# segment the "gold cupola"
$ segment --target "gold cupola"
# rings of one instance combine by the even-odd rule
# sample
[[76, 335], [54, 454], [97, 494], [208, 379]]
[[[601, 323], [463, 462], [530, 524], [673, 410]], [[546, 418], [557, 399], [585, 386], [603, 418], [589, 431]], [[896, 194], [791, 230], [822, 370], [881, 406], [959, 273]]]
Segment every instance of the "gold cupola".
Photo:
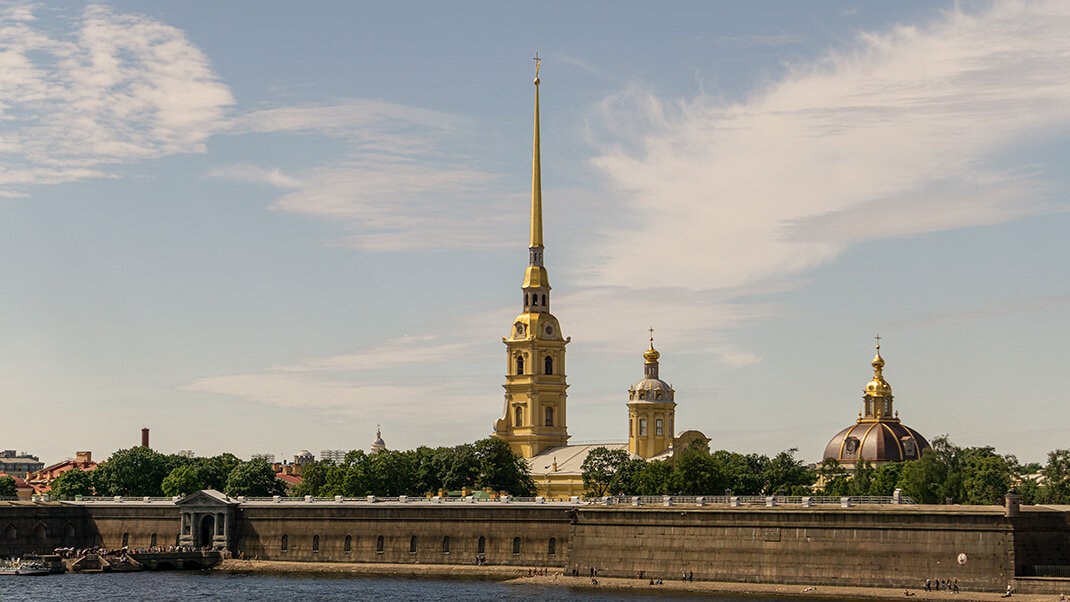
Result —
[[893, 401], [892, 388], [883, 376], [883, 369], [885, 365], [885, 361], [880, 354], [879, 334], [876, 348], [876, 354], [871, 363], [874, 371], [873, 379], [865, 387], [863, 393], [864, 408], [862, 417], [858, 420], [896, 420], [893, 408]]

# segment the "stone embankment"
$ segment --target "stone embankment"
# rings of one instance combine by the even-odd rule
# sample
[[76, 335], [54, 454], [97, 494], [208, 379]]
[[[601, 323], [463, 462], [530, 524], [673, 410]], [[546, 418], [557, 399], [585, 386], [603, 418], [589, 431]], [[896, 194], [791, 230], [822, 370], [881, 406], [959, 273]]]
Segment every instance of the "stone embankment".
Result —
[[[663, 580], [662, 585], [649, 585], [649, 579], [606, 578], [598, 577], [596, 585], [590, 577], [574, 577], [562, 575], [559, 570], [544, 576], [529, 576], [531, 569], [504, 566], [392, 564], [388, 563], [330, 563], [242, 560], [231, 559], [224, 561], [213, 570], [230, 573], [293, 574], [308, 576], [337, 576], [492, 580], [507, 582], [521, 587], [525, 585], [553, 585], [579, 589], [618, 590], [704, 595], [715, 594], [789, 599], [856, 600], [900, 600], [929, 601], [952, 600], [960, 602], [986, 602], [1006, 599], [999, 593], [961, 591], [956, 594], [947, 591], [927, 592], [920, 588], [912, 589], [796, 585], [720, 582], [684, 582], [680, 580]], [[1016, 594], [1009, 599], [1030, 602], [1053, 602], [1059, 599], [1057, 594]]]

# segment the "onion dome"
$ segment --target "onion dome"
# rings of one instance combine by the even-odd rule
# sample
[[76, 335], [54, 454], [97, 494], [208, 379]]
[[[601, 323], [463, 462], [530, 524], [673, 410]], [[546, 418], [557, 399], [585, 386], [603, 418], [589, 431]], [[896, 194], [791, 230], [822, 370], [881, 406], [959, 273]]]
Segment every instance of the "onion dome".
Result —
[[674, 403], [674, 391], [671, 386], [659, 378], [659, 363], [660, 354], [653, 346], [653, 338], [651, 333], [650, 346], [644, 353], [644, 378], [629, 389], [629, 401], [645, 401], [657, 403]]

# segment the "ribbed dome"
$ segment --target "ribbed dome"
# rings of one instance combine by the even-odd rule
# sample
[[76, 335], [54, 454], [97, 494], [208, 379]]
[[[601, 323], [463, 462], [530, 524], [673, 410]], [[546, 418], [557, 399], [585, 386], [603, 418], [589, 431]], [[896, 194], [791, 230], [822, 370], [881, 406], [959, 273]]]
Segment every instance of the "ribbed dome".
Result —
[[833, 437], [827, 445], [823, 455], [824, 460], [834, 459], [841, 463], [854, 464], [862, 460], [877, 463], [896, 461], [914, 460], [920, 458], [923, 450], [931, 447], [926, 439], [915, 430], [900, 423], [896, 420], [866, 421], [864, 420], [846, 428]]

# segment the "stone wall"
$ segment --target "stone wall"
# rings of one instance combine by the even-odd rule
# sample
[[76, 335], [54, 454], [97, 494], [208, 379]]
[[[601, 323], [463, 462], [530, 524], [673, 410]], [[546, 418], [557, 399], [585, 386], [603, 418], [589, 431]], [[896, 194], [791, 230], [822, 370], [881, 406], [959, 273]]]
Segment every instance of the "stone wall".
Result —
[[[473, 564], [479, 552], [479, 538], [484, 538], [483, 556], [489, 564], [562, 567], [566, 556], [572, 509], [560, 507], [509, 507], [497, 504], [492, 507], [449, 505], [374, 505], [288, 504], [282, 505], [243, 506], [239, 509], [236, 550], [262, 559], [334, 562], [379, 562], [435, 564]], [[551, 555], [551, 537], [554, 541]]]
[[14, 503], [0, 503], [0, 557], [22, 556], [28, 553], [48, 554], [58, 547], [84, 547], [87, 541], [91, 541], [91, 529], [84, 509], [54, 504], [36, 504], [28, 502], [16, 502]]
[[178, 508], [170, 504], [140, 505], [132, 503], [110, 505], [85, 505], [91, 533], [95, 545], [100, 545], [112, 549], [119, 548], [125, 545], [132, 549], [145, 549], [155, 545], [165, 548], [176, 545], [180, 527], [180, 517]]
[[[917, 587], [927, 579], [957, 579], [963, 589], [1002, 590], [1014, 575], [1012, 524], [996, 508], [989, 512], [883, 508], [879, 510], [761, 508], [707, 509], [688, 511], [681, 508], [654, 508], [621, 509], [590, 507], [577, 510], [571, 542], [573, 553], [568, 562], [585, 572], [594, 566], [604, 576], [634, 576], [641, 570], [648, 576], [676, 579], [685, 571], [693, 571], [696, 579], [709, 580], [898, 587]], [[959, 553], [968, 554], [965, 566], [956, 562]]]

